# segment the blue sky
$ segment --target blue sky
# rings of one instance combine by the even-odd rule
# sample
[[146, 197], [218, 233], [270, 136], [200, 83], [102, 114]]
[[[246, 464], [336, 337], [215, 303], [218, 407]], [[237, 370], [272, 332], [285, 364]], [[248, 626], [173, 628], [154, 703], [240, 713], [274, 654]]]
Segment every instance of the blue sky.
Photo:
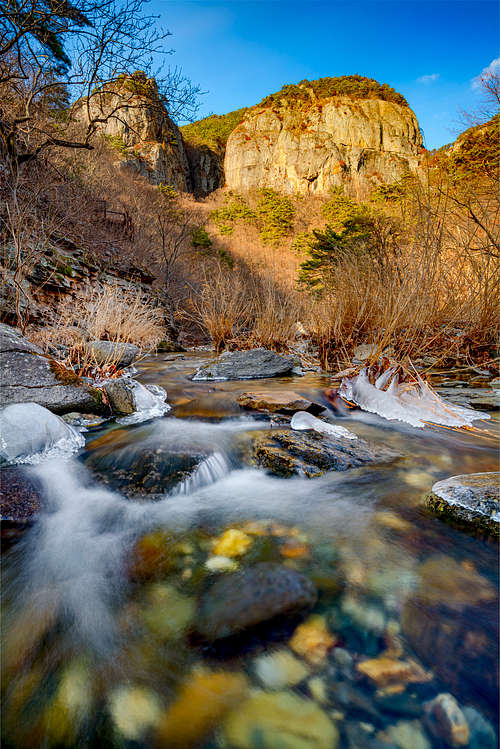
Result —
[[322, 77], [358, 73], [390, 84], [404, 95], [417, 115], [428, 148], [438, 147], [453, 140], [462, 128], [460, 112], [478, 106], [480, 95], [473, 79], [499, 56], [499, 15], [497, 3], [481, 0], [398, 0], [372, 0], [357, 2], [310, 0], [226, 0], [220, 3], [209, 0], [151, 0], [150, 10], [160, 14], [162, 22], [173, 34], [169, 41], [176, 53], [167, 62], [181, 66], [186, 74], [205, 91], [199, 113], [200, 117], [213, 113], [220, 114], [255, 103], [284, 84]]

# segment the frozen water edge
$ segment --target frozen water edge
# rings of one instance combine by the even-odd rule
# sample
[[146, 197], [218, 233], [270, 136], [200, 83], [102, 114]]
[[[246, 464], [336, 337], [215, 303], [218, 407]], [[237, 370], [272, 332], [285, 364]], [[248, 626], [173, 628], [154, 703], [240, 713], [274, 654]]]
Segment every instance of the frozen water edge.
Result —
[[291, 421], [291, 427], [295, 430], [313, 430], [322, 434], [352, 440], [358, 439], [356, 435], [341, 426], [334, 425], [324, 422], [305, 411], [299, 411], [294, 414]]
[[128, 425], [137, 424], [160, 417], [171, 410], [171, 406], [166, 402], [167, 394], [165, 390], [157, 385], [148, 385], [147, 387], [134, 380], [131, 383], [134, 389], [134, 399], [137, 411], [127, 416], [121, 417], [116, 420], [119, 424]]
[[[415, 383], [400, 383], [396, 368], [391, 368], [379, 376], [373, 385], [369, 380], [368, 371], [365, 367], [356, 377], [343, 379], [339, 391], [340, 396], [356, 404], [363, 410], [380, 415], [384, 418], [403, 422], [419, 429], [431, 424], [449, 427], [471, 426], [474, 421], [491, 418], [487, 413], [451, 404], [445, 401], [431, 389], [429, 385], [419, 377]], [[382, 389], [388, 384], [387, 389]]]

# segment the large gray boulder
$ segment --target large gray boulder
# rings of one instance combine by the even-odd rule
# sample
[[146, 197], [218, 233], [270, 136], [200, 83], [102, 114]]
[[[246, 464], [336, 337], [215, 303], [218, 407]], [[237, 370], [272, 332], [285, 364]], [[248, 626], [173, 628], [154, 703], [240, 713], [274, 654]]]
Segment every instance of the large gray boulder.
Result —
[[293, 356], [282, 356], [264, 348], [243, 351], [225, 352], [215, 360], [199, 368], [193, 378], [195, 380], [228, 380], [268, 378], [290, 374], [296, 363]]
[[92, 356], [98, 365], [102, 366], [113, 364], [119, 369], [130, 366], [139, 354], [139, 348], [134, 344], [122, 342], [116, 342], [101, 340], [86, 342], [85, 347], [86, 351]]
[[35, 403], [10, 404], [0, 411], [0, 464], [35, 462], [42, 457], [57, 453], [69, 454], [79, 449], [84, 443], [84, 439], [81, 434], [67, 424], [60, 418], [43, 407]]
[[500, 472], [487, 472], [481, 473], [455, 476], [435, 483], [425, 501], [427, 507], [442, 519], [454, 524], [467, 531], [500, 539]]
[[11, 327], [0, 323], [0, 407], [13, 403], [36, 403], [56, 413], [64, 413], [72, 411], [93, 412], [102, 408], [98, 393], [80, 382], [74, 373], [68, 372], [69, 382], [64, 382], [65, 378], [55, 361], [44, 355], [42, 351]]

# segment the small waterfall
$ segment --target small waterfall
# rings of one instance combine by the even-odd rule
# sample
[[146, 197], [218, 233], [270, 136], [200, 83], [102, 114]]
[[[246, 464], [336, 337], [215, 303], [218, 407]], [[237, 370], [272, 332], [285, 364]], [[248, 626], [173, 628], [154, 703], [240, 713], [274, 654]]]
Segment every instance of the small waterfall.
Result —
[[173, 495], [188, 495], [203, 487], [210, 485], [220, 480], [230, 473], [231, 467], [227, 459], [222, 453], [217, 452], [204, 459], [191, 475], [173, 490]]

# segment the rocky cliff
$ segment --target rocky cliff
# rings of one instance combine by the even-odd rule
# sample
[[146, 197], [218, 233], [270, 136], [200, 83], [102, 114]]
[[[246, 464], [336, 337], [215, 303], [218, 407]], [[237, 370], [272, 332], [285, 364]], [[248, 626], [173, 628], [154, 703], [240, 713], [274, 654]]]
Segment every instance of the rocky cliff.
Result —
[[422, 138], [416, 117], [408, 105], [377, 98], [354, 98], [348, 94], [321, 98], [312, 93], [308, 100], [283, 98], [249, 110], [243, 122], [234, 129], [227, 142], [224, 164], [225, 181], [229, 188], [241, 192], [264, 186], [286, 193], [325, 193], [335, 186], [344, 185], [348, 191], [360, 196], [377, 184], [394, 182], [407, 171], [417, 169], [422, 145]]
[[131, 168], [155, 184], [162, 183], [174, 186], [178, 191], [191, 191], [190, 170], [183, 140], [178, 128], [170, 118], [159, 96], [156, 82], [139, 72], [131, 76], [123, 76], [103, 90], [93, 94], [88, 101], [79, 101], [75, 110], [78, 118], [84, 122], [96, 118], [105, 120], [97, 124], [97, 129], [107, 138], [111, 146], [115, 149], [123, 167]]

